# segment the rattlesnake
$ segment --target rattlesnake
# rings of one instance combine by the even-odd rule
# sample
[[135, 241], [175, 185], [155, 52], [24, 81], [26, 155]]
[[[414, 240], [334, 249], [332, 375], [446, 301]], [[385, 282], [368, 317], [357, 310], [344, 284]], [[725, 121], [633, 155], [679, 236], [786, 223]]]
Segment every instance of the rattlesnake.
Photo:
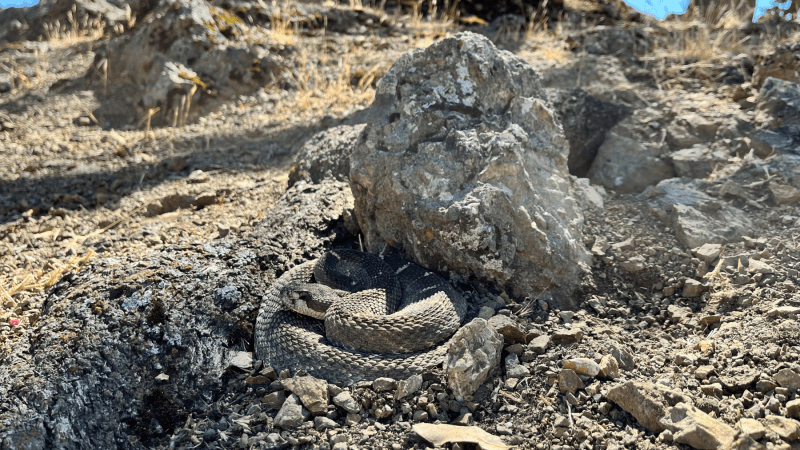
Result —
[[[292, 372], [301, 369], [312, 376], [346, 384], [382, 377], [404, 379], [441, 363], [447, 351], [451, 337], [466, 315], [466, 301], [446, 280], [416, 264], [393, 257], [382, 258], [376, 255], [350, 250], [331, 250], [319, 259], [306, 262], [287, 271], [269, 288], [263, 299], [255, 327], [255, 348], [257, 357], [277, 371], [289, 368]], [[317, 316], [313, 311], [317, 307], [315, 297], [307, 295], [315, 289], [312, 281], [333, 283], [333, 288], [354, 292], [327, 309], [325, 326], [318, 320], [289, 308], [295, 308]], [[386, 303], [373, 303], [376, 297], [382, 298]], [[354, 310], [346, 311], [345, 303], [350, 303]]]

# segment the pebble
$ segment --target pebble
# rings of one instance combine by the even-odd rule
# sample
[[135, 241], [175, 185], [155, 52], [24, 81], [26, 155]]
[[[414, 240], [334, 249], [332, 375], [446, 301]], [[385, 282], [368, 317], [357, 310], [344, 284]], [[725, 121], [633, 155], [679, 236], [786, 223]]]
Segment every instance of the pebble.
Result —
[[600, 366], [593, 360], [586, 358], [576, 358], [562, 361], [562, 366], [565, 368], [574, 370], [577, 374], [592, 377], [597, 376], [600, 372]]

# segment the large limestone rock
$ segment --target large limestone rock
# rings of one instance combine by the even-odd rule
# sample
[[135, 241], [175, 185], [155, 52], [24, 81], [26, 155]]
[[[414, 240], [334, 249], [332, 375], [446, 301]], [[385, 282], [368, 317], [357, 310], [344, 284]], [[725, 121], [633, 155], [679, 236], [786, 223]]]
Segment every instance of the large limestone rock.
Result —
[[493, 282], [519, 296], [533, 295], [547, 288], [568, 292], [575, 288], [589, 255], [581, 243], [582, 216], [572, 195], [573, 189], [566, 167], [568, 149], [564, 135], [532, 68], [511, 53], [497, 50], [487, 38], [471, 33], [461, 33], [400, 57], [379, 83], [368, 123], [351, 156], [351, 186], [355, 201], [355, 213], [369, 251], [380, 252], [387, 245], [401, 248], [421, 265]]
[[485, 319], [476, 318], [457, 331], [448, 350], [444, 364], [444, 369], [447, 375], [448, 385], [456, 396], [461, 397], [472, 395], [487, 378], [490, 371], [499, 364], [503, 345], [503, 337], [489, 325]]

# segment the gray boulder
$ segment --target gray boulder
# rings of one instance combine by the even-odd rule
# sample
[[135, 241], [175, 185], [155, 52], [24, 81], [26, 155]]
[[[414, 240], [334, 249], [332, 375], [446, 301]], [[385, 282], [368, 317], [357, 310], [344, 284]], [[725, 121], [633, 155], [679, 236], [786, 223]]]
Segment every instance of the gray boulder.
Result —
[[402, 249], [421, 265], [493, 282], [517, 296], [534, 295], [546, 288], [568, 292], [577, 287], [583, 264], [590, 259], [581, 239], [583, 217], [573, 196], [573, 183], [567, 172], [568, 147], [560, 126], [533, 69], [515, 55], [496, 49], [488, 39], [472, 33], [461, 33], [400, 57], [379, 82], [369, 122], [352, 153], [350, 175], [357, 219], [368, 250], [377, 253], [389, 245]]

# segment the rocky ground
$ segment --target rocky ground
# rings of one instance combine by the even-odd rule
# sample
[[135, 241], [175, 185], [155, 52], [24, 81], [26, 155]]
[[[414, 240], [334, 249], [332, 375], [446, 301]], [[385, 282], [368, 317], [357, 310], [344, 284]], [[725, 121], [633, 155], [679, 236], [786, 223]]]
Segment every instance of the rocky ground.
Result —
[[[488, 22], [471, 16], [430, 19], [416, 11], [365, 9], [331, 3], [166, 2], [97, 11], [80, 2], [63, 2], [44, 13], [0, 11], [0, 271], [0, 446], [4, 448], [429, 448], [437, 431], [448, 448], [696, 448], [800, 448], [800, 293], [800, 29], [776, 16], [755, 24], [740, 23], [722, 8], [713, 20], [651, 20], [615, 2], [567, 2], [548, 24], [507, 14]], [[591, 268], [573, 295], [518, 298], [477, 279], [452, 279], [470, 301], [470, 317], [482, 317], [505, 337], [501, 362], [472, 396], [455, 396], [443, 372], [405, 380], [378, 380], [347, 387], [271, 369], [253, 358], [253, 330], [261, 293], [280, 273], [335, 246], [360, 247], [349, 184], [342, 180], [343, 162], [362, 128], [378, 80], [401, 54], [464, 30], [482, 33], [535, 68], [570, 143], [569, 170], [584, 183], [582, 243], [592, 255]], [[414, 427], [424, 423], [461, 425], [463, 431]], [[170, 51], [158, 42], [182, 42]]]

